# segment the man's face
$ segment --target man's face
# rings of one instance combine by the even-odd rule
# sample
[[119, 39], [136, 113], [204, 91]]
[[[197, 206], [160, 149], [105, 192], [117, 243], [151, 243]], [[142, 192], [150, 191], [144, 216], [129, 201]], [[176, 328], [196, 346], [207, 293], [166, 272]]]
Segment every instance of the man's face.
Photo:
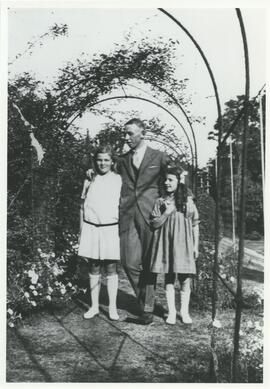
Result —
[[135, 149], [141, 142], [143, 139], [143, 129], [139, 127], [135, 124], [125, 125], [125, 140], [128, 145], [131, 149]]

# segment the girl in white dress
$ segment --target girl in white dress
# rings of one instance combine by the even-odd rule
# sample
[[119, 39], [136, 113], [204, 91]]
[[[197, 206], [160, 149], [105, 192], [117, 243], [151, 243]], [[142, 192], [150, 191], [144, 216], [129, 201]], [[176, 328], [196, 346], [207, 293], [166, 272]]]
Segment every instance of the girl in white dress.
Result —
[[119, 213], [119, 202], [122, 182], [121, 177], [112, 170], [114, 162], [112, 148], [109, 146], [103, 146], [97, 149], [94, 159], [96, 173], [91, 181], [85, 180], [81, 197], [82, 201], [80, 215], [80, 238], [78, 255], [84, 257], [89, 263], [89, 267], [90, 271], [89, 275], [91, 296], [92, 304], [89, 310], [84, 314], [84, 318], [88, 319], [93, 317], [99, 313], [99, 296], [101, 275], [100, 271], [103, 264], [107, 275], [107, 288], [109, 299], [109, 316], [111, 320], [119, 320], [116, 304], [118, 286], [117, 261], [120, 261], [120, 248], [118, 227]]

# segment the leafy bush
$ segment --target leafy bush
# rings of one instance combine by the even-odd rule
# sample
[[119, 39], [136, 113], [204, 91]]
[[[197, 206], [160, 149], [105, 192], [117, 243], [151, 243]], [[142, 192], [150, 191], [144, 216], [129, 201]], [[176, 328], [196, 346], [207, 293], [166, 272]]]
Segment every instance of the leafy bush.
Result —
[[215, 237], [215, 202], [213, 198], [206, 193], [199, 193], [197, 199], [196, 204], [198, 209], [200, 220], [200, 239], [202, 242], [207, 241], [213, 242]]

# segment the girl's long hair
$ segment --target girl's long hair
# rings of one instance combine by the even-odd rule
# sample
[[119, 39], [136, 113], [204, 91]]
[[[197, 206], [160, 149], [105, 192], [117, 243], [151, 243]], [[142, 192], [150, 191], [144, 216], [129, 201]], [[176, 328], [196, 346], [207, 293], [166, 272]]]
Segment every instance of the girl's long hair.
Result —
[[169, 174], [176, 176], [178, 183], [177, 188], [174, 195], [175, 197], [175, 203], [177, 211], [184, 213], [186, 213], [186, 206], [188, 194], [187, 186], [184, 184], [180, 182], [182, 171], [183, 173], [182, 169], [176, 166], [169, 166], [164, 170], [164, 174], [162, 182], [161, 191], [161, 195], [164, 199], [166, 197], [166, 193], [165, 184], [166, 176]]

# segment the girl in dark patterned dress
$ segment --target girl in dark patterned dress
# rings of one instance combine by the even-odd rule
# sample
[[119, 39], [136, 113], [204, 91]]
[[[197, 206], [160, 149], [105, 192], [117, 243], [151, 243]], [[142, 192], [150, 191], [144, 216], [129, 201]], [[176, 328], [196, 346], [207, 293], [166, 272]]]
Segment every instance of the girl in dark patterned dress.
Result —
[[196, 272], [195, 260], [198, 256], [199, 224], [198, 212], [194, 203], [190, 213], [186, 214], [186, 206], [188, 194], [188, 189], [181, 181], [181, 175], [182, 171], [176, 167], [168, 167], [166, 171], [165, 178], [163, 182], [163, 196], [157, 200], [152, 213], [151, 223], [154, 230], [154, 234], [152, 243], [151, 260], [150, 270], [154, 273], [165, 273], [165, 281], [166, 295], [169, 312], [166, 321], [169, 324], [175, 324], [176, 320], [175, 295], [174, 283], [177, 274], [180, 284], [180, 295], [181, 303], [180, 316], [183, 322], [189, 324], [193, 322], [189, 315], [189, 306], [191, 278]]

